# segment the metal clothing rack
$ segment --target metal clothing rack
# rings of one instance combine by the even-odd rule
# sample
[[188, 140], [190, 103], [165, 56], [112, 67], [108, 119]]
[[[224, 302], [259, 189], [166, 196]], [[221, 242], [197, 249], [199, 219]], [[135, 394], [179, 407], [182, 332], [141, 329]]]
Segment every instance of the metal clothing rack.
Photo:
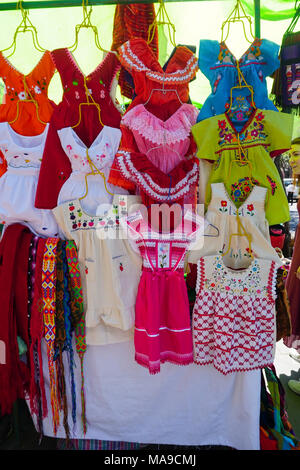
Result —
[[[48, 0], [42, 1], [36, 0], [38, 1], [26, 1], [22, 2], [22, 7], [27, 10], [34, 9], [41, 9], [73, 7], [82, 7], [82, 0]], [[147, 3], [157, 3], [159, 0], [89, 0], [89, 6], [111, 5], [118, 4]], [[254, 0], [254, 15], [255, 37], [260, 38], [260, 0]], [[17, 2], [8, 2], [6, 3], [0, 3], [0, 11], [9, 11], [17, 9]], [[166, 4], [168, 2], [181, 3], [191, 1], [215, 1], [213, 0], [165, 0]]]

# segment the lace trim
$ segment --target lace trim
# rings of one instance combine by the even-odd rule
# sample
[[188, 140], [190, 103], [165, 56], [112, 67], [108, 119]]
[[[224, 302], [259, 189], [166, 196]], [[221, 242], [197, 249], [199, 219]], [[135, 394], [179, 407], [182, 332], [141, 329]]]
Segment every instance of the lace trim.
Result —
[[149, 175], [145, 173], [143, 174], [138, 171], [131, 162], [131, 153], [119, 151], [117, 155], [116, 154], [117, 163], [123, 176], [127, 179], [134, 182], [142, 188], [145, 192], [156, 200], [167, 201], [175, 200], [179, 199], [189, 192], [192, 186], [196, 184], [198, 180], [199, 170], [197, 163], [193, 163], [193, 168], [187, 173], [185, 177], [181, 180], [172, 188], [169, 187], [163, 188], [156, 184]]
[[123, 65], [129, 67], [129, 69], [138, 72], [146, 72], [146, 76], [158, 82], [170, 84], [183, 83], [189, 82], [195, 75], [198, 69], [197, 57], [193, 56], [187, 61], [185, 68], [172, 73], [167, 73], [155, 72], [146, 67], [140, 59], [133, 52], [128, 43], [124, 43], [120, 48], [120, 60]]
[[196, 122], [198, 114], [198, 110], [193, 105], [183, 104], [167, 121], [163, 121], [152, 114], [141, 104], [134, 107], [123, 116], [121, 124], [126, 125], [131, 130], [137, 132], [146, 139], [157, 144], [173, 144], [188, 139], [191, 132], [191, 128]]

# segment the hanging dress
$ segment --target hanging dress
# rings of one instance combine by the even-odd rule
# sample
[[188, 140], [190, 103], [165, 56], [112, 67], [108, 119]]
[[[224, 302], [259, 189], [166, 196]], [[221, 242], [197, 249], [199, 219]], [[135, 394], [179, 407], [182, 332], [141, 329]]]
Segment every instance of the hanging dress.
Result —
[[98, 111], [95, 106], [84, 106], [79, 109], [79, 104], [87, 101], [85, 83], [94, 101], [100, 105], [102, 123], [107, 126], [116, 128], [120, 126], [121, 115], [110, 96], [112, 85], [116, 74], [121, 67], [115, 54], [109, 52], [100, 64], [89, 74], [85, 76], [77, 64], [73, 55], [67, 48], [52, 51], [52, 56], [61, 78], [63, 90], [63, 98], [57, 107], [50, 122], [49, 131], [45, 147], [35, 203], [37, 207], [51, 209], [57, 206], [57, 200], [61, 188], [72, 172], [71, 162], [62, 147], [57, 131], [63, 128], [75, 126], [80, 121], [79, 125], [73, 129], [86, 147], [90, 147], [99, 134], [103, 127], [99, 119]]
[[137, 289], [140, 276], [141, 263], [139, 257], [130, 247], [127, 239], [120, 234], [119, 221], [119, 207], [122, 214], [126, 203], [126, 196], [115, 196], [113, 203], [107, 211], [100, 216], [91, 215], [83, 210], [80, 199], [74, 200], [57, 206], [53, 211], [60, 228], [67, 239], [74, 240], [78, 250], [78, 255], [84, 300], [84, 305], [86, 325], [86, 338], [87, 344], [100, 345], [115, 343], [129, 340], [133, 333], [132, 328], [134, 324], [134, 311]]
[[143, 217], [140, 211], [131, 215], [122, 223], [127, 230], [128, 236], [132, 238], [136, 245], [143, 260], [143, 268], [137, 294], [135, 310], [135, 359], [141, 365], [148, 368], [151, 375], [160, 372], [160, 364], [167, 361], [180, 365], [186, 365], [193, 362], [193, 352], [189, 308], [186, 284], [184, 280], [184, 257], [187, 249], [196, 232], [203, 228], [200, 219], [196, 220], [190, 212], [179, 218], [180, 222], [175, 224], [175, 231], [156, 232], [154, 227], [149, 225], [148, 219]]
[[[208, 79], [210, 83], [212, 92], [205, 101], [201, 109], [198, 118], [198, 122], [213, 116], [222, 114], [230, 108], [230, 92], [231, 88], [239, 84], [238, 75], [237, 62], [247, 84], [253, 88], [255, 106], [263, 110], [267, 109], [276, 111], [277, 109], [268, 96], [266, 77], [271, 76], [279, 66], [279, 46], [271, 41], [264, 39], [257, 39], [257, 37], [238, 61], [228, 48], [225, 42], [220, 42], [213, 40], [200, 40], [198, 65], [201, 71]], [[232, 116], [237, 122], [249, 119], [252, 109], [251, 102], [251, 94], [247, 88], [234, 91], [239, 95], [239, 99], [242, 105], [237, 107], [236, 112], [233, 111]], [[241, 85], [246, 85], [243, 81]]]
[[[191, 50], [184, 46], [178, 46], [164, 69], [160, 64], [157, 58], [145, 40], [138, 38], [129, 40], [118, 49], [119, 59], [123, 67], [131, 73], [134, 83], [135, 96], [123, 117], [126, 121], [126, 114], [139, 105], [145, 105], [137, 109], [143, 111], [145, 117], [148, 110], [147, 121], [152, 120], [158, 126], [160, 119], [162, 128], [170, 126], [167, 121], [181, 106], [189, 101], [189, 83], [195, 76], [198, 69], [197, 60]], [[109, 179], [110, 183], [128, 188], [128, 184], [113, 164]], [[123, 129], [120, 150], [128, 150], [128, 136], [126, 131], [123, 138]], [[154, 91], [154, 89], [163, 89], [168, 90], [164, 93]], [[173, 118], [173, 123], [176, 124], [176, 118]], [[133, 113], [131, 117], [136, 116]]]
[[272, 366], [274, 358], [276, 341], [275, 306], [276, 294], [276, 274], [279, 266], [273, 261], [262, 259], [254, 259], [245, 270], [232, 270], [225, 265], [221, 255], [200, 258], [198, 265], [198, 269], [196, 293], [196, 299], [193, 312], [193, 331], [195, 362], [200, 365], [212, 364], [220, 372], [224, 374], [235, 372], [242, 372]]
[[[280, 264], [280, 259], [276, 251], [272, 246], [270, 241], [269, 226], [265, 216], [265, 203], [267, 195], [267, 188], [255, 185], [249, 193], [247, 198], [238, 210], [226, 191], [224, 183], [211, 183], [211, 192], [212, 196], [205, 215], [206, 221], [211, 224], [206, 231], [206, 235], [203, 246], [198, 249], [196, 244], [191, 246], [188, 255], [188, 261], [196, 264], [201, 257], [210, 255], [226, 253], [223, 257], [225, 265], [231, 268], [238, 269], [242, 269], [248, 266], [251, 256], [249, 246], [249, 240], [244, 236], [233, 236], [230, 241], [230, 235], [238, 233], [239, 227], [237, 212], [241, 223], [240, 234], [245, 232], [251, 236], [251, 247], [252, 253], [255, 258], [263, 258], [273, 260]], [[218, 236], [215, 236], [214, 226], [218, 229]], [[230, 248], [227, 254], [230, 243]]]
[[41, 162], [49, 125], [48, 123], [44, 130], [40, 135], [32, 136], [24, 136], [16, 133], [6, 121], [0, 124], [0, 148], [3, 153], [8, 164], [7, 170], [4, 175], [0, 178], [0, 221], [5, 226], [17, 223], [26, 225], [37, 235], [43, 237], [49, 237], [58, 236], [58, 227], [51, 211], [38, 209], [34, 207], [34, 203]]
[[[70, 127], [64, 128], [58, 131], [60, 142], [71, 163], [72, 169], [72, 173], [63, 185], [58, 196], [58, 205], [86, 195], [81, 202], [83, 209], [89, 213], [98, 214], [103, 204], [107, 204], [111, 205], [113, 198], [113, 193], [126, 194], [128, 191], [116, 187], [107, 183], [109, 172], [116, 152], [119, 146], [121, 131], [115, 127], [104, 126], [89, 148], [86, 147], [74, 129]], [[95, 168], [102, 174], [89, 175]], [[92, 163], [96, 168], [91, 167]], [[86, 178], [87, 180], [87, 189], [86, 186]]]
[[[284, 152], [290, 148], [293, 125], [293, 117], [287, 114], [268, 110], [255, 109], [241, 132], [237, 132], [234, 126], [226, 113], [206, 119], [192, 127], [192, 132], [198, 147], [197, 157], [215, 162], [209, 176], [206, 191], [205, 202], [207, 206], [211, 198], [211, 183], [224, 182], [225, 187], [228, 194], [234, 203], [238, 207], [245, 201], [254, 184], [268, 188], [268, 197], [266, 203], [266, 218], [270, 226], [286, 222], [290, 219], [289, 208], [286, 195], [277, 169], [272, 158]], [[239, 140], [242, 147], [242, 155], [239, 154]]]
[[[0, 51], [0, 76], [4, 82], [5, 90], [0, 110], [0, 122], [10, 122], [13, 130], [19, 134], [26, 136], [34, 136], [42, 133], [50, 119], [56, 106], [54, 102], [47, 97], [48, 86], [55, 72], [55, 65], [52, 59], [50, 51], [45, 51], [40, 60], [28, 75], [23, 74], [17, 70], [5, 56]], [[2, 154], [0, 156], [3, 161], [0, 161], [0, 175], [6, 171], [7, 164]], [[21, 101], [32, 98], [37, 102], [38, 108], [38, 115], [34, 103], [29, 102], [23, 103]]]

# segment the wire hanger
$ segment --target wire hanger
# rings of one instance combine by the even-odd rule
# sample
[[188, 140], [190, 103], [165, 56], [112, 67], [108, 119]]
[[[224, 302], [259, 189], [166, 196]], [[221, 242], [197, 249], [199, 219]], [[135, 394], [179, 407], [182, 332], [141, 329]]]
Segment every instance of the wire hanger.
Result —
[[163, 94], [164, 95], [171, 92], [175, 93], [181, 105], [183, 105], [184, 104], [180, 98], [177, 89], [173, 89], [165, 88], [165, 71], [164, 74], [164, 78], [162, 88], [153, 88], [151, 91], [149, 96], [144, 104], [144, 106], [146, 106], [150, 100], [152, 96], [153, 92], [159, 92]]
[[153, 22], [149, 27], [148, 30], [148, 38], [147, 43], [149, 44], [153, 41], [155, 34], [155, 33], [157, 26], [162, 25], [162, 26], [166, 25], [167, 26], [169, 38], [171, 43], [175, 48], [177, 47], [175, 39], [175, 33], [176, 31], [175, 26], [171, 21], [168, 15], [164, 2], [164, 0], [159, 0], [159, 6]]
[[92, 24], [91, 19], [92, 10], [92, 6], [89, 7], [89, 12], [88, 9], [88, 0], [82, 0], [83, 16], [83, 21], [79, 24], [76, 25], [75, 30], [75, 40], [73, 44], [69, 47], [68, 48], [70, 52], [74, 52], [77, 48], [78, 44], [78, 39], [80, 30], [84, 28], [91, 28], [94, 34], [94, 38], [96, 47], [101, 51], [105, 53], [113, 53], [117, 56], [117, 51], [108, 50], [104, 49], [101, 45], [100, 43], [98, 30], [96, 26]]
[[294, 29], [300, 17], [300, 0], [296, 0], [295, 3], [295, 13], [284, 35], [285, 36], [294, 32]]
[[85, 177], [85, 192], [83, 196], [79, 197], [79, 200], [83, 200], [88, 194], [88, 184], [87, 177], [91, 175], [96, 176], [96, 175], [100, 175], [103, 179], [104, 181], [104, 185], [107, 192], [109, 194], [113, 196], [114, 194], [109, 191], [107, 187], [106, 180], [104, 173], [100, 171], [92, 161], [89, 155], [88, 150], [87, 148], [86, 150], [86, 154], [89, 165], [91, 169], [91, 172], [86, 174]]
[[78, 121], [75, 125], [71, 126], [73, 129], [77, 127], [81, 122], [82, 118], [82, 112], [81, 110], [82, 106], [95, 106], [98, 112], [98, 119], [100, 124], [104, 127], [104, 125], [101, 119], [101, 109], [99, 104], [93, 99], [92, 95], [89, 90], [86, 83], [87, 79], [84, 75], [84, 85], [87, 102], [80, 102], [79, 105], [79, 117]]
[[[244, 34], [246, 39], [249, 43], [252, 43], [255, 38], [252, 31], [252, 20], [250, 16], [245, 14], [246, 13], [242, 5], [241, 0], [237, 0], [234, 8], [230, 14], [227, 18], [222, 24], [221, 30], [222, 32], [221, 39], [221, 43], [224, 43], [228, 37], [229, 36], [230, 24], [233, 23], [241, 22], [243, 27]], [[251, 40], [248, 39], [246, 31], [245, 24], [244, 20], [247, 20], [249, 24], [250, 29], [250, 33], [252, 38]], [[227, 33], [224, 39], [224, 29], [226, 25], [227, 27]]]
[[22, 21], [16, 29], [14, 35], [12, 44], [8, 47], [2, 50], [2, 53], [9, 50], [13, 47], [13, 51], [5, 58], [11, 57], [14, 53], [16, 49], [16, 41], [18, 33], [23, 33], [30, 32], [32, 36], [34, 48], [41, 52], [45, 52], [45, 49], [40, 44], [38, 38], [37, 29], [32, 23], [29, 18], [29, 12], [22, 7], [23, 0], [18, 0], [16, 9], [20, 9], [22, 16]]

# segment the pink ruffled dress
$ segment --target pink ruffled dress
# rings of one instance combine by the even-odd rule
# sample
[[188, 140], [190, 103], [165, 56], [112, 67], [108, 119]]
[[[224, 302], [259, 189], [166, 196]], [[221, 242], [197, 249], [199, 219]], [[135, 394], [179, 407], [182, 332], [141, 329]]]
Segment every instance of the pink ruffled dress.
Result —
[[184, 259], [186, 251], [191, 243], [203, 231], [203, 219], [188, 211], [176, 226], [175, 231], [164, 233], [155, 231], [148, 223], [139, 210], [125, 219], [120, 220], [131, 241], [133, 248], [138, 251], [143, 259], [143, 267], [136, 300], [135, 313], [135, 331], [134, 335], [135, 353], [135, 360], [141, 365], [149, 369], [150, 374], [160, 373], [160, 364], [166, 362], [182, 365], [193, 363], [193, 347], [191, 325], [187, 290], [184, 278]]
[[165, 121], [161, 120], [145, 108], [144, 104], [139, 104], [126, 113], [122, 119], [121, 124], [127, 127], [133, 134], [139, 152], [146, 155], [153, 164], [163, 172], [167, 174], [177, 166], [184, 159], [188, 152], [191, 142], [191, 127], [196, 123], [198, 111], [192, 104], [184, 104], [173, 114]]

